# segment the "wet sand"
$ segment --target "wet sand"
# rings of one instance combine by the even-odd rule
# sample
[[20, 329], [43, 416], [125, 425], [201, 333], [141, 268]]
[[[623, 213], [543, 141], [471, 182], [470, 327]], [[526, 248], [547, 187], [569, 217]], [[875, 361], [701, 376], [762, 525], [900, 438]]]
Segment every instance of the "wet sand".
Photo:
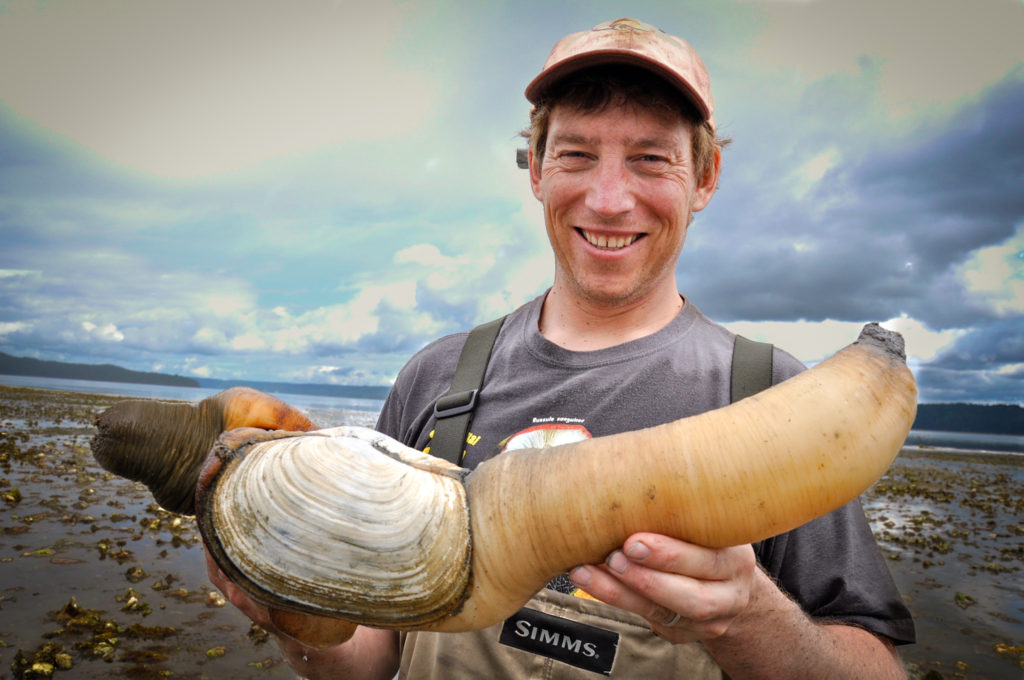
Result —
[[935, 449], [904, 449], [885, 476], [864, 495], [863, 502], [881, 551], [888, 557], [891, 572], [916, 620], [918, 643], [899, 649], [912, 678], [1001, 678], [1024, 679], [1024, 491], [1024, 455], [971, 452]]
[[[271, 641], [221, 598], [206, 579], [199, 539], [193, 520], [166, 513], [154, 505], [145, 487], [107, 474], [93, 461], [88, 447], [96, 415], [121, 397], [0, 386], [0, 679], [38, 676], [50, 664], [54, 678], [294, 678]], [[880, 546], [917, 621], [919, 643], [899, 650], [912, 678], [1019, 678], [1024, 676], [1024, 503], [1024, 456], [905, 449], [887, 475], [864, 496], [865, 506]], [[321, 425], [368, 424], [366, 414], [310, 414]]]

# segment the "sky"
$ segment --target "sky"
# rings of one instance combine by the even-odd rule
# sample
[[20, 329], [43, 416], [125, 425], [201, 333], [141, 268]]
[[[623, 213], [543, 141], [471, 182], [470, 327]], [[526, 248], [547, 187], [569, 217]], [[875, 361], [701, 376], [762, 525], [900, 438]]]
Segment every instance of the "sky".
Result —
[[529, 112], [523, 91], [560, 37], [618, 17], [633, 16], [686, 39], [700, 52], [710, 72], [719, 132], [729, 138], [719, 192], [692, 224], [677, 271], [680, 289], [702, 312], [736, 332], [777, 344], [812, 366], [855, 339], [862, 324], [876, 320], [903, 333], [922, 402], [1024, 403], [1024, 7], [1022, 0], [773, 0], [581, 2], [346, 2], [237, 0], [0, 2], [0, 351], [13, 355], [214, 378], [388, 386], [409, 356], [431, 340], [503, 314], [546, 291], [554, 271], [540, 207], [514, 157]]

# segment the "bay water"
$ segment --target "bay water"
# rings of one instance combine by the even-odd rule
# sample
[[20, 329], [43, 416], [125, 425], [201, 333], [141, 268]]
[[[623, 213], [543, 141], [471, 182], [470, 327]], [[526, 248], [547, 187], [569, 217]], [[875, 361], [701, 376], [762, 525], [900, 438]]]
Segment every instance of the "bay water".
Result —
[[[0, 375], [0, 383], [5, 385], [97, 394], [122, 395], [126, 397], [197, 401], [217, 393], [219, 389], [49, 378], [44, 377]], [[275, 396], [305, 412], [318, 426], [327, 427], [342, 424], [356, 424], [373, 427], [384, 400], [327, 396], [282, 392], [271, 392]], [[1024, 454], [1024, 436], [921, 430], [912, 430], [905, 443], [910, 446]]]

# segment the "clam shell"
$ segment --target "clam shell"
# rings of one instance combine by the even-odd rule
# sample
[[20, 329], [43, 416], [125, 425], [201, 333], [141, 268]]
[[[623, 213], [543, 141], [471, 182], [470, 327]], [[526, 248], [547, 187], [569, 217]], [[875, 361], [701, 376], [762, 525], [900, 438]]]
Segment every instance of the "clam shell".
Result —
[[468, 508], [460, 469], [363, 428], [348, 427], [305, 433], [245, 445], [223, 466], [203, 515], [208, 541], [224, 570], [256, 598], [283, 609], [342, 618], [369, 625], [385, 624], [393, 628], [426, 624], [456, 613], [464, 600], [470, 579], [471, 550]]

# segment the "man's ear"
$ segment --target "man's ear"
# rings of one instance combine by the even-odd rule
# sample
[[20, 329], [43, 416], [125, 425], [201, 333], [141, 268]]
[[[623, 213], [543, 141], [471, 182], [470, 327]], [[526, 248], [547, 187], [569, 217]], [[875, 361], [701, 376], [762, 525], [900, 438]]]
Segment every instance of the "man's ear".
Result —
[[690, 208], [691, 212], [697, 212], [705, 208], [709, 203], [714, 194], [717, 189], [721, 170], [722, 158], [722, 149], [717, 145], [715, 145], [711, 165], [707, 172], [695, 188]]
[[534, 155], [532, 147], [528, 150], [528, 162], [531, 186], [534, 195], [538, 200], [542, 200], [541, 195], [540, 183], [541, 177], [541, 170], [539, 161]]

